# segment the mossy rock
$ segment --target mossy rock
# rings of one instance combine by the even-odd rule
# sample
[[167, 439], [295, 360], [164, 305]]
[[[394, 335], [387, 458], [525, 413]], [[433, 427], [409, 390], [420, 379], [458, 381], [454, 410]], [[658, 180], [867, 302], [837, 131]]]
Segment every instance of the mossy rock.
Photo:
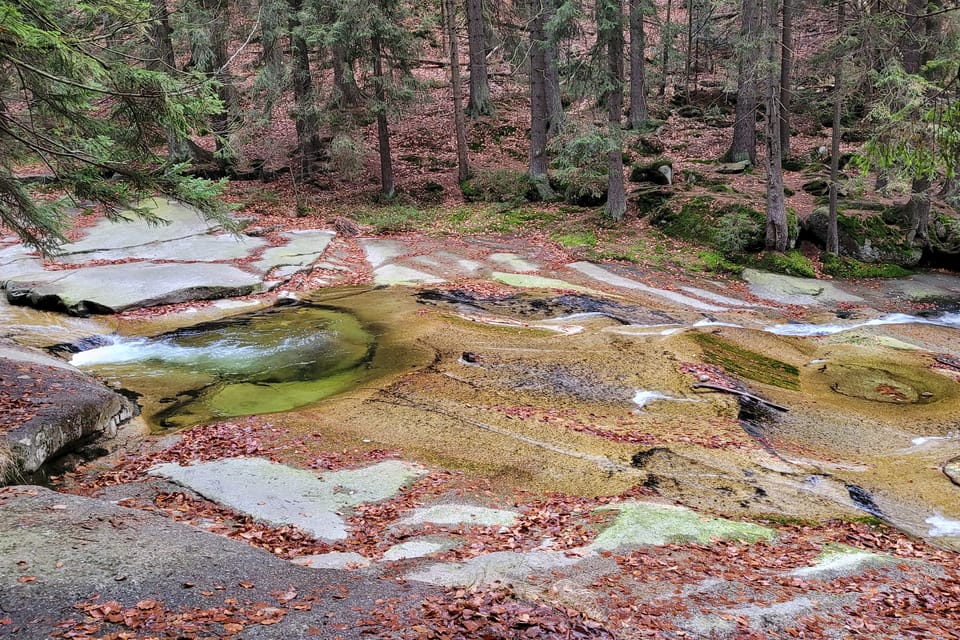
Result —
[[531, 189], [531, 183], [528, 175], [524, 172], [507, 169], [479, 169], [473, 176], [460, 185], [465, 200], [469, 202], [501, 202], [516, 203], [527, 199]]
[[595, 207], [604, 204], [607, 198], [608, 178], [606, 173], [599, 173], [588, 168], [575, 167], [562, 171], [556, 171], [551, 176], [551, 186], [563, 201], [581, 207]]
[[638, 215], [642, 217], [661, 208], [674, 194], [671, 188], [648, 183], [641, 183], [638, 187], [630, 191], [627, 195], [627, 199], [636, 206]]
[[795, 172], [801, 171], [805, 169], [807, 165], [802, 159], [789, 157], [782, 160], [782, 167], [784, 171]]
[[630, 181], [635, 182], [649, 182], [660, 185], [665, 185], [672, 184], [673, 180], [673, 160], [661, 156], [650, 162], [642, 163], [635, 163], [631, 166], [630, 177]]
[[798, 251], [788, 251], [784, 253], [769, 252], [751, 262], [757, 268], [772, 272], [796, 277], [809, 278], [816, 278], [816, 272], [810, 259]]
[[[916, 266], [922, 256], [922, 250], [907, 241], [908, 231], [897, 222], [899, 218], [894, 209], [879, 214], [849, 215], [842, 211], [838, 212], [838, 240], [841, 255], [867, 264], [888, 264], [908, 268]], [[814, 239], [821, 247], [825, 247], [829, 216], [828, 207], [818, 207], [806, 219], [803, 226], [805, 233]]]
[[726, 274], [741, 275], [744, 269], [744, 267], [729, 260], [720, 253], [716, 251], [703, 251], [698, 253], [698, 258], [703, 262], [703, 270], [708, 272]]
[[928, 230], [930, 249], [935, 256], [944, 257], [955, 257], [960, 256], [960, 218], [955, 214], [949, 214], [945, 212], [935, 212], [931, 217], [931, 221]]
[[825, 252], [822, 257], [822, 269], [824, 273], [833, 277], [847, 279], [874, 278], [892, 278], [910, 276], [912, 272], [897, 265], [887, 264], [867, 264], [851, 258]]
[[664, 151], [664, 144], [656, 137], [652, 135], [641, 135], [629, 144], [629, 149], [642, 156], [657, 156]]
[[[689, 199], [679, 210], [661, 207], [652, 221], [670, 236], [702, 243], [717, 249], [724, 257], [738, 259], [745, 255], [760, 251], [764, 248], [766, 218], [764, 213], [742, 204], [721, 204], [711, 196], [700, 196]], [[797, 237], [796, 214], [788, 210], [789, 243], [792, 247]]]

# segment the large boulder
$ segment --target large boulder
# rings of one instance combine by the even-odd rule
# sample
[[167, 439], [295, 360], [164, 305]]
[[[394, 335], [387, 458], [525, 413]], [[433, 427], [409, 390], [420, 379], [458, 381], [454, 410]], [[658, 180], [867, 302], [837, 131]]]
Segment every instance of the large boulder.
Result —
[[129, 400], [66, 363], [42, 352], [0, 342], [0, 405], [6, 418], [0, 428], [0, 485], [26, 477], [38, 471], [49, 461], [101, 437], [115, 437], [119, 425], [135, 416], [136, 408]]
[[[866, 213], [862, 215], [853, 215], [840, 212], [838, 216], [838, 237], [840, 254], [868, 264], [892, 264], [904, 267], [911, 267], [916, 265], [922, 257], [922, 249], [915, 246], [907, 240], [907, 231], [897, 224], [890, 224], [884, 220], [884, 216]], [[818, 207], [802, 223], [803, 232], [821, 246], [826, 246], [829, 211], [827, 207]]]
[[960, 216], [943, 212], [934, 212], [928, 230], [930, 250], [934, 257], [941, 260], [952, 259], [956, 260], [960, 255]]
[[[727, 257], [735, 257], [763, 250], [765, 243], [765, 214], [742, 203], [723, 201], [711, 196], [697, 196], [688, 200], [679, 207], [662, 207], [654, 214], [652, 221], [665, 232], [672, 236], [701, 243], [715, 248]], [[789, 244], [793, 246], [797, 236], [796, 216], [788, 210]]]

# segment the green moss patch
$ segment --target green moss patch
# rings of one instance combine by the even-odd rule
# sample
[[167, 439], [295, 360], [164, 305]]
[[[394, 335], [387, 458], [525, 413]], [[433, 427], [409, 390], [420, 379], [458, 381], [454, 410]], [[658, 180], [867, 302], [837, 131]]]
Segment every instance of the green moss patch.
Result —
[[836, 278], [854, 279], [861, 278], [893, 278], [909, 276], [912, 272], [900, 266], [891, 264], [866, 264], [855, 259], [828, 253], [822, 255], [823, 272]]
[[791, 390], [800, 390], [799, 370], [797, 367], [748, 350], [727, 341], [713, 334], [696, 332], [693, 336], [703, 352], [704, 361], [721, 366], [729, 372], [751, 380]]
[[596, 549], [607, 550], [630, 546], [659, 545], [690, 542], [705, 544], [718, 540], [739, 540], [745, 542], [753, 542], [772, 539], [775, 534], [773, 530], [753, 523], [734, 521], [701, 515], [685, 507], [652, 503], [631, 502], [605, 508], [619, 510], [614, 523], [599, 533], [590, 547]]

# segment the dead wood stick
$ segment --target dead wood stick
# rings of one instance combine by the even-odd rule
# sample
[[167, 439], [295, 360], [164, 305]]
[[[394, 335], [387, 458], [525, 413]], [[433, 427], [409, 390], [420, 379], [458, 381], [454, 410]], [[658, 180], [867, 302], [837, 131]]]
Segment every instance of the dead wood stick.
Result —
[[694, 389], [704, 388], [726, 393], [737, 395], [743, 398], [750, 399], [776, 410], [788, 413], [789, 409], [780, 405], [771, 402], [757, 396], [744, 391], [724, 386], [706, 383], [694, 383], [690, 387]]

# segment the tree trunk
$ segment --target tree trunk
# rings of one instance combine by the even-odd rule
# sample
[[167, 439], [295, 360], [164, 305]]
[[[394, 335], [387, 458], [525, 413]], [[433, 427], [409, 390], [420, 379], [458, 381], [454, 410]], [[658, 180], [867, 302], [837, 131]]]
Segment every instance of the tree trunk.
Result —
[[791, 135], [790, 131], [792, 87], [793, 55], [793, 12], [795, 0], [783, 0], [782, 13], [781, 48], [780, 83], [780, 140], [782, 157], [787, 158], [790, 152]]
[[789, 238], [784, 195], [779, 126], [779, 88], [777, 26], [778, 22], [778, 0], [766, 0], [767, 8], [764, 31], [766, 38], [766, 62], [768, 70], [766, 98], [766, 110], [765, 127], [767, 142], [766, 165], [766, 178], [767, 206], [765, 244], [767, 249], [782, 252], [788, 248]]
[[234, 166], [236, 160], [229, 147], [229, 138], [231, 131], [231, 124], [236, 117], [238, 109], [236, 92], [234, 88], [227, 69], [229, 29], [230, 22], [228, 0], [200, 0], [208, 25], [210, 60], [204, 71], [219, 82], [218, 95], [223, 105], [223, 110], [211, 117], [211, 127], [216, 139], [216, 146], [219, 157], [218, 161], [224, 169]]
[[[842, 88], [842, 57], [838, 54], [835, 61], [834, 78], [834, 96], [832, 129], [828, 226], [827, 230], [826, 251], [835, 254], [839, 254], [838, 211], [838, 190], [842, 104], [843, 95]], [[843, 32], [845, 21], [844, 11], [845, 5], [845, 0], [837, 0], [837, 7], [836, 26], [838, 39]]]
[[336, 44], [331, 48], [334, 92], [333, 97], [333, 105], [349, 108], [358, 106], [362, 103], [361, 94], [354, 75], [353, 62], [347, 59], [344, 45]]
[[454, 117], [458, 166], [458, 181], [462, 183], [469, 178], [469, 168], [468, 164], [465, 119], [461, 95], [461, 83], [455, 13], [456, 9], [455, 0], [444, 0], [447, 33], [450, 51], [451, 85], [453, 96]]
[[466, 113], [472, 118], [487, 115], [492, 115], [493, 109], [490, 94], [486, 55], [486, 41], [483, 0], [466, 0], [466, 7], [468, 30], [469, 72], [469, 99]]
[[[545, 32], [546, 40], [544, 50], [546, 69], [545, 84], [548, 126], [547, 131], [547, 139], [551, 139], [562, 131], [565, 120], [565, 116], [560, 89], [559, 61], [556, 43]], [[548, 24], [554, 15], [556, 7], [556, 0], [544, 0], [544, 25]]]
[[746, 160], [756, 165], [756, 117], [757, 81], [759, 22], [759, 0], [742, 0], [740, 53], [738, 63], [738, 90], [732, 143], [724, 158], [727, 162], [738, 162]]
[[645, 33], [643, 20], [645, 0], [629, 0], [630, 57], [630, 80], [629, 91], [630, 101], [628, 127], [635, 130], [642, 128], [645, 124], [649, 117], [646, 93], [645, 64], [644, 56], [645, 44]]
[[907, 241], [912, 242], [915, 246], [926, 247], [929, 241], [929, 226], [931, 206], [929, 190], [931, 186], [931, 179], [925, 178], [913, 178], [911, 186], [911, 196], [906, 206], [906, 210], [909, 229]]
[[299, 31], [300, 26], [297, 15], [301, 7], [302, 0], [294, 0], [291, 4], [292, 10], [289, 23], [289, 32], [291, 47], [292, 69], [292, 81], [295, 107], [294, 112], [295, 125], [297, 136], [299, 163], [297, 174], [302, 180], [311, 174], [314, 162], [320, 157], [321, 145], [318, 132], [318, 121], [314, 99], [308, 45]]
[[599, 16], [598, 38], [605, 42], [607, 50], [607, 71], [610, 85], [605, 96], [608, 114], [608, 134], [612, 147], [608, 153], [608, 183], [606, 213], [611, 219], [618, 222], [622, 219], [626, 211], [626, 203], [621, 140], [621, 122], [623, 106], [624, 50], [624, 39], [622, 25], [622, 0], [600, 0], [603, 4], [603, 15]]
[[686, 54], [684, 64], [684, 96], [685, 102], [689, 104], [691, 99], [691, 74], [693, 58], [693, 43], [695, 4], [696, 0], [688, 0], [687, 5], [687, 22], [686, 45]]
[[665, 17], [661, 34], [661, 76], [659, 88], [659, 95], [664, 97], [668, 79], [669, 57], [669, 52], [671, 44], [671, 22], [672, 0], [666, 0]]
[[390, 146], [390, 141], [385, 101], [385, 84], [381, 43], [378, 35], [374, 35], [372, 39], [374, 74], [374, 80], [376, 88], [376, 98], [379, 107], [377, 111], [377, 132], [381, 171], [381, 194], [384, 199], [391, 199], [395, 194], [395, 189]]
[[926, 30], [927, 21], [919, 17], [926, 12], [927, 0], [908, 0], [905, 10], [908, 23], [901, 51], [903, 67], [906, 72], [912, 74], [919, 74], [923, 62], [923, 42]]
[[286, 16], [286, 3], [276, 0], [267, 0], [262, 4], [261, 13], [261, 34], [262, 44], [261, 63], [267, 78], [279, 83], [283, 60], [283, 52], [280, 38]]
[[541, 2], [534, 0], [531, 4], [532, 15], [530, 19], [530, 104], [531, 114], [529, 168], [529, 175], [532, 183], [541, 199], [552, 199], [553, 193], [549, 185], [548, 174], [548, 165], [546, 152], [548, 119], [546, 83], [546, 57], [544, 47], [545, 33], [543, 12]]

